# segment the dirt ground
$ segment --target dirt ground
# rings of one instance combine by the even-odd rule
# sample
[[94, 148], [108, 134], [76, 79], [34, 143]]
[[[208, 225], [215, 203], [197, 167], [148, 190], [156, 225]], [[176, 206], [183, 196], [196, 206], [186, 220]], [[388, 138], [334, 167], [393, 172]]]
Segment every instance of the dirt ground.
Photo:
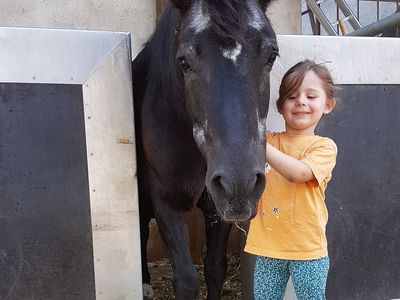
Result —
[[[152, 277], [152, 281], [151, 283], [155, 293], [157, 300], [168, 300], [175, 299], [172, 286], [172, 274], [171, 267], [167, 258], [162, 260], [149, 263], [149, 270]], [[241, 300], [241, 294], [240, 259], [239, 255], [228, 255], [228, 268], [223, 290], [222, 299], [231, 300]], [[206, 286], [204, 278], [203, 265], [195, 265], [196, 269], [199, 273], [200, 277], [201, 285], [200, 299], [206, 299]]]

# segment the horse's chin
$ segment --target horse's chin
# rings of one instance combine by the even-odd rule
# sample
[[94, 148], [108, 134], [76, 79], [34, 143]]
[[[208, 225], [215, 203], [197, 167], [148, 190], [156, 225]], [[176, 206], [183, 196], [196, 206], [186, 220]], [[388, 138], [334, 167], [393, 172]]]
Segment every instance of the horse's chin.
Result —
[[244, 222], [254, 218], [257, 212], [257, 205], [252, 205], [254, 204], [249, 203], [245, 206], [241, 205], [232, 205], [232, 202], [231, 202], [226, 201], [227, 205], [222, 205], [219, 203], [215, 203], [217, 210], [218, 213], [223, 221], [232, 223], [237, 222]]
[[229, 223], [244, 222], [248, 221], [252, 218], [245, 215], [230, 215], [232, 216], [227, 216], [221, 217], [223, 221]]

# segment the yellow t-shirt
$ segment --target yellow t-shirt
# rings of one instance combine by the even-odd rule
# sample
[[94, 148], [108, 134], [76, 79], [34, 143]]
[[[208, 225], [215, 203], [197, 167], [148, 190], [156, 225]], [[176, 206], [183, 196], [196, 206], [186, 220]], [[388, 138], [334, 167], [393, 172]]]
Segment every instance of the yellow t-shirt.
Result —
[[291, 183], [274, 170], [266, 171], [267, 182], [265, 190], [259, 203], [256, 217], [251, 220], [245, 251], [256, 255], [274, 258], [293, 260], [308, 260], [317, 259], [327, 256], [327, 244], [325, 230], [328, 219], [328, 214], [325, 202], [325, 196], [324, 192], [332, 175], [332, 171], [336, 163], [337, 148], [334, 142], [328, 138], [316, 136], [291, 135], [287, 133], [270, 133], [267, 138], [268, 142], [282, 152], [306, 163], [311, 169], [316, 179], [305, 183]]

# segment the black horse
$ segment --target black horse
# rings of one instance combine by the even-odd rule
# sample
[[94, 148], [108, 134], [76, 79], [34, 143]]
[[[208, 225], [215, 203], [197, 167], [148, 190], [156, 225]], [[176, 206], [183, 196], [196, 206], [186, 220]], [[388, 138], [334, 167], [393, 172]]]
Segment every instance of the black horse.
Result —
[[173, 283], [176, 299], [197, 299], [199, 291], [199, 280], [191, 259], [184, 217], [186, 212], [196, 205], [202, 209], [206, 220], [207, 252], [205, 260], [205, 270], [209, 299], [220, 299], [226, 267], [226, 245], [232, 222], [248, 220], [255, 215], [259, 198], [265, 186], [264, 170], [266, 121], [269, 99], [269, 74], [278, 52], [275, 34], [264, 13], [271, 0], [172, 0], [160, 21], [154, 34], [133, 62], [133, 80], [137, 151], [140, 218], [141, 224], [143, 283], [150, 283], [150, 276], [147, 268], [146, 245], [149, 233], [148, 225], [151, 217], [155, 216], [163, 239], [167, 247], [174, 274]]

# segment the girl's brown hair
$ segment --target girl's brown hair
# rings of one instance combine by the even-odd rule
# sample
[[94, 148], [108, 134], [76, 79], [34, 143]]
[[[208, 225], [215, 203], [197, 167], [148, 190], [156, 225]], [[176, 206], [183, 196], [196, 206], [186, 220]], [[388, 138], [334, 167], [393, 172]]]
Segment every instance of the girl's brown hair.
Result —
[[298, 63], [293, 66], [287, 71], [282, 80], [279, 90], [279, 97], [276, 103], [277, 108], [279, 113], [283, 106], [283, 104], [286, 100], [293, 92], [299, 88], [305, 76], [308, 71], [312, 71], [320, 78], [323, 83], [323, 87], [328, 99], [334, 97], [334, 93], [335, 87], [334, 82], [331, 75], [329, 71], [324, 65], [318, 64], [313, 61], [309, 60], [305, 60]]

